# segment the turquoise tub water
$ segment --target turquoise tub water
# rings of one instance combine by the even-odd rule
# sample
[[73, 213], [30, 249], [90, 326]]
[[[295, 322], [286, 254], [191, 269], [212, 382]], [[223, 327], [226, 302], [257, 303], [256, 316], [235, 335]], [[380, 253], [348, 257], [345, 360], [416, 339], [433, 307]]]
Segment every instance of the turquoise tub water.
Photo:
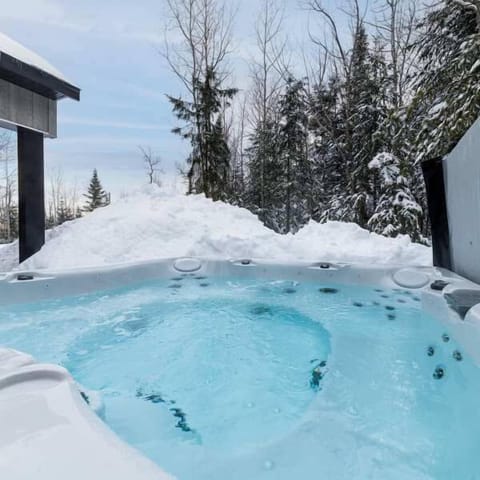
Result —
[[0, 312], [0, 344], [31, 353], [40, 361], [57, 363], [67, 368], [76, 380], [89, 389], [101, 392], [105, 405], [105, 421], [117, 434], [180, 480], [273, 479], [379, 479], [480, 479], [478, 444], [480, 437], [480, 371], [443, 325], [422, 310], [419, 294], [408, 290], [311, 282], [277, 281], [174, 274], [169, 278], [102, 292], [7, 306]]

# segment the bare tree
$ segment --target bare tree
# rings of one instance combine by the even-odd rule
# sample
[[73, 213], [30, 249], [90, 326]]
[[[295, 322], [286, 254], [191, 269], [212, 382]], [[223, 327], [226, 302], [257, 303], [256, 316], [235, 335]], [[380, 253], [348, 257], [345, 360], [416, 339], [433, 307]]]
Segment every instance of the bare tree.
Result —
[[50, 169], [48, 176], [49, 187], [48, 198], [48, 220], [49, 226], [53, 226], [57, 224], [57, 214], [65, 188], [63, 176], [63, 172], [60, 168]]
[[71, 185], [65, 181], [63, 171], [60, 167], [48, 171], [48, 181], [47, 218], [47, 226], [50, 228], [80, 216], [80, 203], [79, 199], [78, 186], [76, 180]]
[[399, 108], [403, 106], [405, 102], [405, 96], [409, 81], [413, 71], [416, 67], [415, 57], [416, 53], [411, 47], [414, 40], [415, 28], [417, 20], [417, 2], [414, 0], [380, 0], [377, 13], [378, 17], [374, 26], [377, 31], [377, 36], [384, 45], [384, 53], [387, 58], [391, 71], [392, 92], [393, 96], [392, 100], [394, 108]]
[[[324, 5], [322, 0], [307, 0], [307, 8], [320, 16], [323, 21], [325, 28], [323, 37], [319, 37], [310, 33], [311, 40], [323, 51], [325, 56], [330, 60], [332, 68], [337, 75], [343, 77], [348, 78], [350, 74], [351, 64], [351, 50], [353, 46], [346, 38], [335, 17]], [[353, 36], [365, 22], [365, 12], [362, 12], [358, 0], [350, 0], [348, 9], [342, 8], [340, 10], [350, 21], [350, 32]]]
[[261, 0], [261, 8], [255, 28], [257, 55], [251, 60], [251, 76], [253, 81], [252, 96], [252, 109], [254, 124], [265, 124], [271, 113], [271, 109], [288, 74], [288, 62], [286, 58], [286, 39], [283, 33], [284, 8], [276, 0]]
[[[276, 0], [261, 0], [261, 4], [257, 22], [255, 26], [256, 54], [251, 62], [251, 74], [253, 85], [250, 94], [250, 113], [249, 118], [251, 127], [266, 131], [268, 123], [276, 116], [276, 105], [282, 88], [285, 84], [289, 68], [286, 50], [287, 41], [283, 31], [284, 13], [284, 6]], [[260, 210], [264, 210], [266, 205], [265, 192], [266, 187], [265, 156], [261, 151], [259, 155], [260, 163]]]
[[163, 172], [160, 166], [162, 161], [160, 156], [155, 154], [150, 147], [146, 147], [138, 146], [140, 151], [143, 159], [149, 182], [149, 184], [154, 184], [160, 187], [162, 183], [160, 176]]
[[3, 164], [2, 172], [3, 176], [3, 183], [0, 187], [0, 222], [3, 232], [3, 237], [6, 242], [11, 242], [14, 238], [15, 234], [12, 223], [14, 219], [15, 200], [16, 174], [16, 169], [12, 165], [14, 161], [12, 138], [9, 132], [5, 132], [0, 135], [0, 160]]
[[229, 141], [229, 146], [231, 153], [231, 165], [232, 163], [230, 183], [236, 201], [240, 201], [245, 191], [245, 147], [247, 136], [247, 107], [248, 97], [246, 93], [242, 92], [241, 98], [233, 105], [231, 115], [226, 121], [226, 131]]
[[[340, 9], [350, 23], [350, 38], [346, 37], [333, 14], [326, 8], [321, 0], [307, 0], [307, 7], [313, 12], [319, 15], [326, 29], [323, 38], [310, 34], [310, 38], [320, 49], [319, 58], [323, 59], [324, 64], [321, 68], [320, 76], [323, 77], [328, 73], [338, 79], [342, 79], [343, 87], [343, 105], [345, 119], [350, 119], [354, 106], [351, 101], [353, 97], [352, 92], [353, 86], [351, 81], [354, 40], [359, 31], [364, 26], [365, 14], [361, 9], [358, 0], [350, 0], [348, 9]], [[351, 156], [352, 132], [348, 125], [345, 131], [343, 145], [336, 150], [347, 166]], [[331, 132], [336, 118], [325, 118], [323, 121]], [[350, 175], [347, 170], [346, 175]]]
[[[196, 93], [195, 88], [195, 81], [205, 76], [209, 67], [221, 71], [224, 77], [228, 74], [228, 70], [221, 67], [231, 50], [234, 11], [226, 6], [230, 3], [223, 0], [166, 0], [170, 15], [170, 19], [165, 38], [165, 49], [161, 52], [175, 74], [182, 82], [187, 91], [194, 97]], [[176, 41], [170, 41], [169, 32], [176, 34]]]
[[[191, 155], [191, 164], [187, 174], [189, 183], [188, 190], [190, 194], [198, 189], [196, 185], [200, 184], [199, 190], [203, 190], [202, 183], [207, 176], [208, 162], [201, 136], [202, 126], [202, 118], [197, 108], [200, 100], [202, 82], [214, 71], [216, 81], [223, 83], [229, 74], [227, 58], [231, 50], [234, 10], [230, 7], [231, 3], [227, 0], [166, 0], [169, 12], [170, 19], [165, 38], [165, 48], [162, 53], [174, 73], [181, 81], [188, 97], [187, 101], [192, 107], [192, 114], [189, 119], [181, 118], [188, 123], [185, 127], [174, 130], [185, 138], [198, 138], [198, 155]], [[172, 41], [170, 37], [173, 32], [177, 41]]]

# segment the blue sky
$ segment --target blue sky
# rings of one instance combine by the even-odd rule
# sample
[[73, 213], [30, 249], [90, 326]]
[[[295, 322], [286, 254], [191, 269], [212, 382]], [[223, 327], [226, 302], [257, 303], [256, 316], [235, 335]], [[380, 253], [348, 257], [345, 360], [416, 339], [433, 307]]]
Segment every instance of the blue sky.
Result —
[[[180, 85], [168, 68], [158, 51], [163, 44], [166, 9], [163, 0], [23, 0], [3, 2], [0, 11], [0, 30], [44, 57], [82, 89], [81, 103], [65, 100], [59, 103], [59, 139], [46, 141], [47, 172], [60, 167], [68, 180], [77, 182], [80, 187], [86, 185], [93, 168], [97, 167], [105, 187], [115, 195], [143, 182], [145, 177], [138, 146], [151, 146], [163, 159], [163, 168], [167, 174], [173, 174], [177, 163], [182, 162], [188, 152], [188, 146], [170, 132], [176, 123], [164, 94], [181, 94]], [[235, 25], [235, 52], [231, 60], [234, 72], [233, 83], [244, 89], [248, 84], [248, 59], [253, 51], [253, 24], [258, 8], [257, 0], [244, 0], [240, 2]], [[301, 7], [301, 1], [286, 0], [285, 29], [288, 33], [294, 49], [301, 50], [310, 15]], [[342, 2], [328, 0], [326, 4], [335, 10]]]

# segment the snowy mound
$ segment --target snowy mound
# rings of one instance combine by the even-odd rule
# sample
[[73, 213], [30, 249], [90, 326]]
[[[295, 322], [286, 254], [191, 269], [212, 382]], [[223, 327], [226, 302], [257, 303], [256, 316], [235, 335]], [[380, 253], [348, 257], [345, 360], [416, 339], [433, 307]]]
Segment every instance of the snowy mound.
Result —
[[[99, 209], [81, 219], [67, 223], [48, 232], [46, 245], [40, 252], [23, 264], [21, 268], [34, 269], [59, 269], [88, 266], [97, 266], [166, 257], [195, 256], [226, 258], [265, 258], [283, 261], [301, 260], [314, 261], [337, 261], [366, 263], [424, 265], [431, 265], [431, 250], [427, 247], [412, 243], [408, 237], [388, 238], [373, 234], [353, 224], [334, 222], [323, 224], [312, 222], [296, 234], [280, 235], [267, 228], [250, 211], [220, 202], [214, 202], [200, 195], [190, 196], [165, 194], [158, 189], [149, 187], [119, 200], [110, 206]], [[0, 257], [12, 257], [13, 245], [0, 250]], [[0, 269], [7, 270], [5, 261], [0, 263]]]

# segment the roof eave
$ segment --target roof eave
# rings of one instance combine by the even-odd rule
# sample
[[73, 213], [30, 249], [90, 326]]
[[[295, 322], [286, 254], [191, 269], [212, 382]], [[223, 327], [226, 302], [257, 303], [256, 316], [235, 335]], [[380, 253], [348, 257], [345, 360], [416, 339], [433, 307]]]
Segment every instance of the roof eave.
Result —
[[54, 100], [59, 100], [63, 98], [69, 98], [78, 101], [80, 100], [80, 89], [69, 83], [31, 65], [25, 63], [7, 54], [0, 52], [0, 77], [17, 85]]

